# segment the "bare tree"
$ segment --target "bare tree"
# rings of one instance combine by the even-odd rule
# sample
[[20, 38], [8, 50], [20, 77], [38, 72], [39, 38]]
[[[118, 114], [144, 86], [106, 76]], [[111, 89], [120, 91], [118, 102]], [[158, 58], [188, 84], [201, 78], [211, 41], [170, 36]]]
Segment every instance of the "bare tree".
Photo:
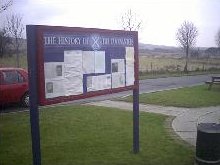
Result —
[[216, 44], [219, 49], [220, 47], [220, 29], [219, 29], [216, 35]]
[[130, 8], [125, 14], [124, 12], [124, 16], [123, 14], [121, 21], [122, 19], [122, 26], [124, 30], [134, 31], [138, 31], [140, 29], [142, 22], [142, 20], [138, 19], [135, 13], [134, 14]]
[[11, 45], [11, 39], [8, 35], [5, 29], [5, 28], [1, 29], [0, 30], [0, 58], [2, 58], [5, 54], [7, 50], [8, 53], [9, 47], [10, 43]]
[[185, 21], [180, 27], [177, 31], [176, 35], [176, 39], [185, 52], [186, 54], [186, 61], [184, 69], [184, 72], [188, 72], [188, 68], [189, 54], [190, 49], [196, 44], [196, 39], [198, 35], [198, 31], [195, 25], [191, 22]]
[[15, 48], [16, 52], [16, 64], [18, 68], [20, 66], [19, 61], [19, 47], [21, 46], [22, 42], [22, 38], [24, 29], [24, 25], [22, 23], [22, 17], [18, 14], [13, 14], [7, 18], [6, 30], [10, 36], [11, 37], [13, 38], [13, 44]]
[[13, 2], [13, 0], [8, 0], [4, 2], [2, 1], [0, 5], [0, 13], [1, 13], [6, 10], [7, 10], [7, 8], [11, 6]]

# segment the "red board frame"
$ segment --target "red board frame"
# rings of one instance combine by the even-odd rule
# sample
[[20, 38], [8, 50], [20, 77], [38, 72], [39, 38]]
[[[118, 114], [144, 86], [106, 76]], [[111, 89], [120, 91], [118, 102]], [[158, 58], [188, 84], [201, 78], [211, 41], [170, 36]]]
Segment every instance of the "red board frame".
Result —
[[[38, 97], [38, 101], [40, 105], [47, 105], [70, 101], [92, 97], [102, 95], [120, 92], [124, 91], [137, 89], [139, 88], [138, 71], [139, 66], [138, 57], [138, 32], [134, 31], [111, 30], [102, 29], [88, 28], [68, 27], [54, 26], [50, 26], [36, 25], [36, 33], [35, 31], [36, 39], [36, 50], [37, 62], [36, 60], [37, 66], [37, 75]], [[47, 99], [46, 100], [45, 93], [45, 87], [44, 66], [44, 60], [43, 56], [44, 52], [44, 41], [43, 34], [46, 32], [71, 33], [80, 33], [89, 34], [96, 33], [102, 35], [102, 34], [114, 36], [128, 36], [126, 35], [132, 36], [133, 40], [134, 54], [134, 85], [116, 88], [111, 89], [107, 89], [98, 91], [88, 92], [85, 94], [66, 96], [61, 96], [53, 98]]]

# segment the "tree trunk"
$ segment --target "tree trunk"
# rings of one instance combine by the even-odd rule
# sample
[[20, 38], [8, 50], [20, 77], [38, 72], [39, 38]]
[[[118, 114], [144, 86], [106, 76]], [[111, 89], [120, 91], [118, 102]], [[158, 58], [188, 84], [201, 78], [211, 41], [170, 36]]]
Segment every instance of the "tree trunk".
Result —
[[186, 61], [184, 69], [184, 73], [188, 73], [188, 57], [189, 51], [189, 47], [187, 45], [186, 50]]
[[188, 62], [187, 59], [184, 67], [184, 73], [188, 73]]
[[4, 54], [4, 52], [3, 48], [0, 48], [0, 58], [3, 58]]
[[19, 69], [20, 65], [19, 60], [19, 56], [18, 49], [16, 51], [16, 65]]
[[19, 48], [18, 39], [16, 37], [16, 65], [19, 69], [20, 66], [19, 61], [19, 51], [18, 53]]

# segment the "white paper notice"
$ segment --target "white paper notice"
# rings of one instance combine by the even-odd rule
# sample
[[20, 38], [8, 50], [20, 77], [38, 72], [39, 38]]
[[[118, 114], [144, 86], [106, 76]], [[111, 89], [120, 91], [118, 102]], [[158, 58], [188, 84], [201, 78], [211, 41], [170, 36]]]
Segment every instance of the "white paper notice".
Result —
[[82, 51], [80, 50], [66, 50], [68, 51], [64, 51], [64, 62], [52, 62], [46, 63], [44, 64], [45, 70], [45, 88], [46, 98], [52, 98], [62, 96], [66, 96], [75, 95], [83, 93], [83, 83], [82, 62]]
[[92, 77], [94, 76], [90, 76], [88, 77], [87, 78], [87, 91], [93, 91], [93, 87], [92, 84], [93, 86]]
[[64, 76], [65, 78], [70, 77], [81, 76], [82, 78], [82, 69], [80, 63], [80, 61], [76, 61], [75, 64], [76, 65], [70, 64], [65, 64], [64, 67]]
[[64, 89], [63, 87], [64, 81], [64, 66], [62, 62], [47, 62], [49, 63], [44, 63], [44, 67], [45, 85], [45, 92], [46, 98], [51, 98], [61, 96], [65, 93], [63, 93]]
[[105, 51], [95, 51], [95, 73], [105, 73]]
[[118, 72], [121, 73], [125, 73], [125, 60], [123, 59], [112, 59], [111, 62], [111, 67], [112, 73]]
[[125, 60], [123, 59], [112, 59], [111, 62], [112, 79], [112, 88], [124, 87], [125, 85]]
[[65, 50], [64, 53], [64, 63], [67, 64], [72, 64], [76, 62], [76, 59], [77, 61], [80, 57], [81, 59], [80, 61], [82, 61], [82, 54], [82, 50]]
[[78, 50], [67, 50], [69, 51], [64, 51], [64, 75], [65, 83], [64, 81], [65, 87], [65, 96], [74, 95], [80, 94], [83, 93], [83, 80], [82, 61], [82, 51]]
[[44, 63], [44, 69], [45, 79], [49, 79], [58, 78], [58, 79], [63, 77], [64, 73], [63, 63], [61, 62], [46, 62], [48, 63]]
[[124, 87], [125, 85], [125, 74], [123, 73], [112, 73], [112, 88]]
[[95, 73], [95, 55], [94, 51], [83, 51], [82, 56], [83, 54], [83, 74], [94, 73]]
[[126, 58], [125, 56], [126, 60], [127, 61], [134, 62], [134, 48], [132, 47], [126, 47]]
[[89, 76], [87, 79], [87, 89], [88, 93], [90, 91], [95, 91], [99, 90], [110, 89], [111, 87], [111, 74], [104, 74], [106, 75], [93, 76]]
[[45, 88], [46, 98], [52, 98], [62, 96], [64, 95], [64, 80], [62, 79], [57, 80], [53, 79], [54, 80], [45, 80]]
[[132, 47], [126, 47], [126, 86], [133, 85], [134, 85], [134, 79], [135, 81], [134, 76], [134, 48]]
[[134, 85], [134, 79], [135, 81], [134, 76], [134, 64], [132, 63], [128, 64], [130, 63], [126, 63], [126, 86], [133, 85]]
[[66, 77], [65, 80], [65, 96], [67, 96], [81, 94], [83, 93], [83, 83], [82, 85], [83, 81], [82, 76], [76, 76], [74, 77]]

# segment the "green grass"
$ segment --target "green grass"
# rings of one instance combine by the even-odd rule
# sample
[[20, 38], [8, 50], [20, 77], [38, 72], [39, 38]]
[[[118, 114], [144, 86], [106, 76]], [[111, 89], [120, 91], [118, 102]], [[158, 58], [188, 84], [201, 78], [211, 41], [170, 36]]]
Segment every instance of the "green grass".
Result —
[[[45, 165], [101, 165], [132, 165], [136, 164], [141, 165], [189, 165], [194, 163], [194, 151], [186, 146], [173, 140], [165, 128], [164, 123], [167, 117], [159, 115], [147, 113], [140, 113], [140, 154], [132, 154], [132, 112], [122, 111], [115, 109], [91, 106], [59, 106], [61, 107], [47, 108], [40, 111], [41, 144], [42, 154], [42, 164]], [[31, 164], [31, 150], [29, 118], [29, 113], [17, 113], [15, 114], [7, 114], [1, 115], [1, 119], [0, 128], [1, 132], [0, 151], [0, 165], [27, 165]]]
[[[208, 86], [206, 85], [201, 85], [199, 86], [189, 87], [171, 90], [164, 91], [152, 93], [145, 94], [141, 94], [139, 100], [140, 103], [148, 104], [152, 104], [165, 106], [186, 107], [190, 108], [203, 107], [216, 106], [220, 105], [220, 87], [216, 85], [216, 87], [214, 84], [211, 90], [208, 90]], [[130, 95], [129, 97], [121, 99], [119, 100], [126, 101], [132, 101], [132, 97]]]

